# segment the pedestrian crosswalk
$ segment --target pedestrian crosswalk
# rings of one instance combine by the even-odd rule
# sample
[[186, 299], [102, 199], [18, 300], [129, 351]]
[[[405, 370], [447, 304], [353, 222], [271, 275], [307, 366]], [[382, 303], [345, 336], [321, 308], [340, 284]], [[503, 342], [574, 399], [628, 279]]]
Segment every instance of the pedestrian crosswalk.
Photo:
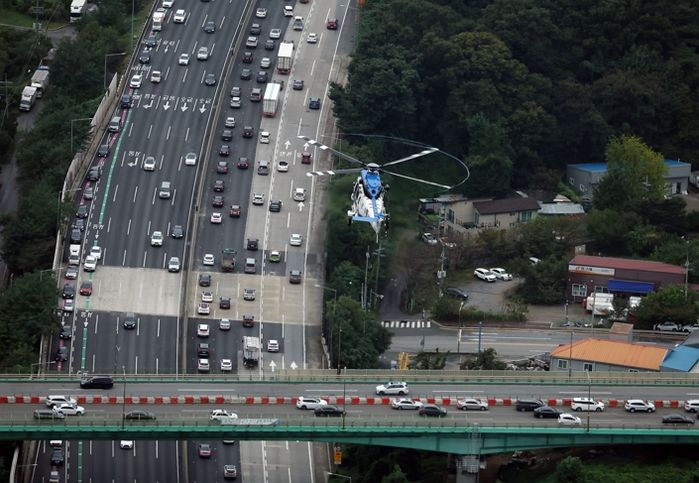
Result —
[[381, 323], [383, 327], [391, 329], [410, 328], [410, 329], [423, 328], [431, 328], [431, 320], [401, 320], [399, 321], [382, 321]]

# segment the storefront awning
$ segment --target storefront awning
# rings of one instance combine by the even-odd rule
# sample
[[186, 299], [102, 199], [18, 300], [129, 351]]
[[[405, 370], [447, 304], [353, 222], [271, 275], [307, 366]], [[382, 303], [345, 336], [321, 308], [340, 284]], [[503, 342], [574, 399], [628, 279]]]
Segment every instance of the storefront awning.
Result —
[[646, 294], [655, 291], [655, 285], [651, 283], [635, 281], [619, 280], [612, 279], [608, 281], [608, 288], [610, 292], [618, 292], [634, 294]]

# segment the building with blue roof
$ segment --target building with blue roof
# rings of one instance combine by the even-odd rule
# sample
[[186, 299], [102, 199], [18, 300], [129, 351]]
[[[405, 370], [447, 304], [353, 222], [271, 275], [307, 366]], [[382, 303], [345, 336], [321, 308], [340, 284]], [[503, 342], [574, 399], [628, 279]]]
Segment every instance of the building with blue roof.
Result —
[[[594, 188], [601, 180], [607, 172], [607, 163], [582, 163], [567, 165], [567, 182], [580, 194], [587, 200], [591, 200], [593, 196]], [[675, 160], [664, 160], [667, 169], [664, 177], [666, 181], [668, 195], [686, 195], [691, 171], [691, 164]]]
[[660, 372], [677, 372], [694, 373], [699, 372], [699, 349], [695, 347], [681, 345], [677, 345], [673, 348], [668, 350], [663, 360], [660, 365]]

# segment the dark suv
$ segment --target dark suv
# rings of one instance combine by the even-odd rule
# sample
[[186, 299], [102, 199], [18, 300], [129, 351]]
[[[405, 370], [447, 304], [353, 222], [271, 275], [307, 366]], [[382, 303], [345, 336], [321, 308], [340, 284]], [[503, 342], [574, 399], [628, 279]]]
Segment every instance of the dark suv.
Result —
[[453, 287], [447, 287], [444, 292], [445, 294], [446, 295], [464, 300], [468, 300], [469, 295], [466, 292], [459, 288]]
[[247, 250], [249, 250], [253, 251], [258, 250], [258, 239], [254, 238], [251, 238], [247, 239]]
[[546, 405], [543, 401], [536, 399], [518, 399], [516, 402], [515, 407], [517, 411], [533, 411], [538, 408]]
[[209, 344], [207, 343], [203, 343], [203, 342], [198, 344], [198, 348], [197, 352], [198, 356], [206, 358], [208, 358], [210, 353]]
[[113, 388], [114, 383], [112, 377], [108, 376], [92, 376], [85, 378], [81, 379], [80, 387], [84, 389], [109, 389]]

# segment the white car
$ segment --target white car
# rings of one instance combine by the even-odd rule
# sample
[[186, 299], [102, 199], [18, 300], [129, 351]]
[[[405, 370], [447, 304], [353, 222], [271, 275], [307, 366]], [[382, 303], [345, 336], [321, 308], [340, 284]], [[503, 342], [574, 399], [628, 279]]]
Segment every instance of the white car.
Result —
[[232, 363], [231, 359], [221, 359], [220, 362], [220, 369], [222, 372], [225, 371], [232, 371]]
[[202, 46], [198, 49], [197, 54], [197, 60], [201, 60], [205, 61], [208, 59], [209, 55], [209, 51], [207, 46]]
[[213, 266], [215, 262], [215, 258], [213, 254], [205, 254], [202, 261], [203, 265], [208, 266]]
[[184, 161], [185, 165], [190, 166], [195, 166], [197, 162], [197, 157], [196, 153], [190, 152], [185, 155]]
[[154, 231], [151, 236], [151, 246], [162, 246], [163, 242], [163, 237], [164, 239], [162, 232], [158, 231]]
[[174, 273], [175, 273], [179, 272], [181, 267], [179, 258], [177, 257], [171, 257], [168, 263], [168, 271]]
[[197, 331], [197, 336], [200, 337], [209, 337], [210, 331], [210, 329], [209, 324], [207, 324], [201, 323], [203, 324], [198, 324]]
[[[691, 413], [696, 413], [699, 409], [699, 400], [686, 400], [684, 403], [684, 410]], [[47, 403], [48, 405], [48, 400]]]
[[230, 330], [231, 328], [231, 324], [230, 320], [226, 318], [222, 318], [219, 323], [219, 329], [222, 330]]
[[85, 411], [84, 407], [75, 404], [65, 403], [60, 403], [62, 404], [57, 404], [53, 406], [53, 411], [57, 413], [61, 413], [65, 415], [83, 415]]
[[284, 18], [285, 17], [292, 17], [293, 15], [293, 6], [289, 5], [285, 5], [283, 9]]
[[512, 280], [512, 275], [507, 272], [502, 268], [491, 268], [490, 271], [497, 279], [505, 281], [509, 281]]
[[254, 205], [263, 205], [264, 203], [264, 194], [260, 193], [255, 193], [253, 194], [252, 203]]
[[202, 302], [210, 303], [213, 302], [213, 293], [209, 291], [203, 291], [201, 295]]
[[472, 398], [466, 398], [462, 399], [457, 399], [457, 408], [460, 410], [478, 410], [483, 411], [488, 410], [488, 404], [487, 400], [484, 400]]
[[174, 4], [174, 0], [163, 0], [162, 5], [163, 8], [172, 8], [173, 4]]
[[77, 401], [69, 396], [61, 395], [48, 395], [46, 398], [45, 403], [47, 407], [53, 407], [54, 405], [67, 404], [76, 405]]
[[85, 259], [83, 266], [84, 271], [89, 272], [94, 272], [96, 269], [97, 262], [97, 258], [92, 255], [88, 255]]
[[301, 246], [303, 241], [303, 239], [302, 235], [298, 234], [291, 234], [289, 244], [292, 246]]
[[581, 426], [581, 420], [580, 418], [569, 413], [561, 413], [558, 418], [558, 424], [566, 426]]
[[234, 117], [228, 117], [225, 119], [224, 126], [227, 128], [231, 128], [235, 127], [236, 123], [236, 121]]
[[265, 8], [257, 8], [255, 16], [257, 17], [255, 18], [266, 18], [267, 14], [267, 9]]
[[213, 224], [221, 224], [222, 222], [222, 214], [219, 212], [214, 212], [211, 214], [210, 221]]
[[156, 167], [156, 162], [155, 157], [151, 156], [147, 156], [144, 161], [143, 164], [143, 170], [148, 171], [154, 171]]
[[655, 412], [656, 409], [654, 403], [651, 401], [642, 400], [638, 399], [630, 399], [625, 402], [624, 409], [629, 412], [633, 413], [637, 411], [650, 413]]
[[279, 352], [279, 345], [278, 340], [269, 340], [267, 343], [267, 351], [270, 352]]
[[73, 312], [74, 310], [74, 300], [72, 299], [65, 299], [63, 302], [63, 311], [66, 312]]
[[270, 133], [267, 131], [261, 131], [259, 134], [259, 142], [262, 144], [269, 144], [270, 142]]
[[422, 241], [430, 245], [435, 245], [438, 243], [436, 237], [431, 233], [423, 233], [421, 237]]
[[281, 36], [281, 29], [275, 28], [270, 30], [269, 38], [272, 39], [279, 39]]
[[491, 283], [496, 281], [496, 276], [489, 271], [488, 269], [482, 268], [476, 268], [474, 271], [474, 276], [484, 281]]
[[157, 70], [153, 70], [155, 71], [152, 71], [150, 77], [150, 81], [153, 83], [160, 83], [162, 79], [162, 75], [161, 71]]
[[664, 321], [664, 322], [653, 325], [653, 330], [660, 331], [669, 331], [676, 332], [681, 331], [682, 327], [678, 324], [674, 322], [670, 321]]
[[199, 372], [208, 372], [210, 371], [210, 367], [209, 360], [207, 359], [198, 359], [198, 361], [197, 368]]
[[390, 381], [385, 384], [376, 386], [376, 395], [406, 395], [410, 392], [406, 382], [402, 382], [396, 381]]
[[210, 420], [221, 420], [233, 418], [231, 419], [237, 419], [238, 417], [236, 413], [229, 412], [224, 409], [213, 409], [210, 414]]
[[418, 410], [423, 404], [419, 401], [414, 401], [410, 399], [406, 398], [395, 398], [391, 400], [391, 408], [399, 410]]
[[289, 168], [289, 164], [288, 161], [284, 160], [280, 160], [277, 164], [277, 171], [282, 172], [288, 172]]
[[186, 15], [186, 13], [184, 9], [177, 9], [173, 17], [173, 23], [181, 23], [179, 24], [185, 23]]
[[142, 74], [136, 74], [131, 77], [130, 84], [129, 84], [131, 88], [136, 89], [140, 88], [142, 84], [143, 76]]
[[120, 443], [120, 448], [123, 449], [133, 449], [134, 442], [132, 441], [134, 440], [121, 440]]
[[590, 398], [583, 397], [573, 398], [571, 405], [571, 409], [578, 412], [583, 411], [591, 411], [600, 412], [604, 411], [605, 407], [604, 403]]
[[313, 44], [317, 43], [318, 39], [318, 37], [316, 33], [309, 33], [307, 36], [307, 43], [313, 43]]
[[297, 401], [296, 406], [299, 409], [306, 409], [313, 410], [318, 407], [327, 405], [328, 403], [325, 399], [310, 397], [306, 397], [300, 396]]
[[260, 62], [260, 66], [262, 69], [266, 69], [270, 68], [271, 64], [271, 59], [267, 57], [263, 57]]
[[207, 303], [201, 302], [200, 304], [199, 302], [197, 309], [197, 313], [200, 315], [209, 315], [210, 313], [210, 305]]
[[306, 192], [304, 188], [295, 188], [293, 195], [293, 200], [298, 202], [302, 202], [305, 201]]
[[178, 60], [178, 64], [182, 66], [187, 66], [189, 63], [189, 54], [185, 53], [181, 53]]
[[100, 260], [102, 256], [102, 248], [99, 246], [95, 245], [91, 247], [90, 251], [90, 255], [94, 256], [97, 260]]

